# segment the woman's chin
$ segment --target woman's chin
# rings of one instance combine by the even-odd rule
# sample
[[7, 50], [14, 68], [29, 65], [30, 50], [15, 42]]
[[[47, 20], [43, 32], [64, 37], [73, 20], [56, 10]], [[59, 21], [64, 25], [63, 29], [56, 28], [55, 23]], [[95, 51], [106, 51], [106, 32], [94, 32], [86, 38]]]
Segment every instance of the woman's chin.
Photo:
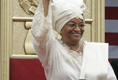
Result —
[[79, 42], [81, 38], [79, 37], [75, 37], [71, 39], [73, 40], [71, 41], [78, 42]]
[[79, 41], [81, 39], [81, 35], [77, 34], [76, 36], [75, 34], [71, 36], [71, 39], [74, 41]]

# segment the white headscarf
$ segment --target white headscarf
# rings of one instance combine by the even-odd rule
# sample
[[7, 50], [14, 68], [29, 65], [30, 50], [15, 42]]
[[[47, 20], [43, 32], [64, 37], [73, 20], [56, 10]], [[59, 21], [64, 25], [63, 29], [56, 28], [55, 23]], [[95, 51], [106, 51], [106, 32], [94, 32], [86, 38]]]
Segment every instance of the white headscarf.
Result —
[[52, 15], [53, 29], [57, 31], [59, 34], [61, 30], [66, 23], [70, 20], [74, 18], [78, 18], [77, 19], [79, 18], [83, 20], [84, 20], [82, 15], [86, 9], [86, 5], [84, 4], [83, 0], [53, 0], [53, 3], [51, 4], [52, 10]]

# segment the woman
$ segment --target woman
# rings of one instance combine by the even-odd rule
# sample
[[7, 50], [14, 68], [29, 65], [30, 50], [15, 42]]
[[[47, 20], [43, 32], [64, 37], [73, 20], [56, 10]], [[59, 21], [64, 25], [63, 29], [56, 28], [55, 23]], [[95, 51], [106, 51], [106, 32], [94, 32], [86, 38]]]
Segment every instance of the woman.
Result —
[[[77, 80], [81, 79], [85, 80], [116, 80], [116, 78], [112, 69], [108, 62], [108, 44], [104, 43], [98, 43], [82, 41], [81, 38], [84, 32], [84, 29], [85, 21], [83, 17], [83, 12], [85, 11], [86, 7], [83, 1], [84, 0], [54, 0], [52, 1], [51, 1], [45, 0], [41, 1], [38, 7], [34, 17], [33, 20], [32, 32], [33, 36], [33, 42], [35, 50], [44, 68], [47, 80]], [[54, 33], [53, 29], [55, 30], [63, 37], [60, 39], [56, 39], [56, 37]], [[45, 6], [43, 6], [43, 4], [48, 4]], [[47, 12], [48, 12], [48, 14], [44, 14]], [[48, 10], [45, 9], [48, 8]]]

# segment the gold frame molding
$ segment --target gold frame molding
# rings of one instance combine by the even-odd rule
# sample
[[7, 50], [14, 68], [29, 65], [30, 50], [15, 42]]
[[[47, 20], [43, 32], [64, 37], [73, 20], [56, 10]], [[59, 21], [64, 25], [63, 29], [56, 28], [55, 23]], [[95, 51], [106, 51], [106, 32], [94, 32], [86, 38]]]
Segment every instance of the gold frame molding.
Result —
[[[92, 40], [94, 42], [105, 42], [105, 0], [92, 0], [92, 3], [94, 3], [94, 5], [92, 5], [92, 12], [93, 10], [92, 15], [95, 15], [93, 16], [92, 17], [92, 18], [94, 22], [93, 24], [92, 22], [92, 28], [93, 26], [92, 31], [92, 37], [93, 35]], [[94, 26], [96, 27], [93, 27]]]
[[[1, 72], [0, 76], [0, 80], [9, 80], [10, 63], [9, 59], [12, 58], [39, 58], [35, 55], [11, 55], [13, 52], [13, 32], [12, 34], [13, 30], [12, 28], [13, 26], [13, 21], [32, 21], [32, 18], [30, 17], [13, 17], [12, 19], [12, 13], [13, 15], [12, 10], [13, 12], [12, 7], [13, 9], [12, 4], [13, 4], [11, 0], [0, 0], [0, 74]], [[105, 0], [92, 0], [92, 19], [87, 19], [88, 23], [92, 22], [92, 41], [99, 42], [104, 42], [105, 34], [105, 14], [104, 16], [105, 9], [104, 11], [105, 7]]]
[[11, 53], [12, 55], [12, 40], [13, 42], [12, 37], [12, 29], [13, 31], [12, 26], [12, 1], [10, 0], [0, 0], [0, 9], [1, 7], [0, 11], [1, 9], [0, 14], [1, 12], [0, 23], [1, 23], [0, 26], [0, 34], [1, 32], [0, 37], [0, 80], [9, 80], [9, 69], [10, 71], [9, 66], [9, 57]]

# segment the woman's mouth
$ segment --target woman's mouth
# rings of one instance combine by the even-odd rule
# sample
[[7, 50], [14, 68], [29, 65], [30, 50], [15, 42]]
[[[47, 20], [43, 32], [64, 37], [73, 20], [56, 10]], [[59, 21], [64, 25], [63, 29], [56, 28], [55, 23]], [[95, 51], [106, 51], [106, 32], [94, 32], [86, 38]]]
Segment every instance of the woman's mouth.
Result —
[[80, 37], [81, 35], [77, 33], [73, 33], [72, 35], [76, 37]]

